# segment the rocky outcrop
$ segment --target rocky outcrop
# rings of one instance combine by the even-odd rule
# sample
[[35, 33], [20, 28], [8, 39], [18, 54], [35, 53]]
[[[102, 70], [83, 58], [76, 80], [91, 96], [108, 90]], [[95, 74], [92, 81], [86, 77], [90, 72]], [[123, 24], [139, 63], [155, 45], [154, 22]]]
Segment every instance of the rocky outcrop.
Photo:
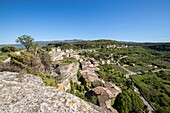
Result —
[[51, 59], [56, 65], [56, 66], [52, 72], [53, 78], [60, 84], [58, 84], [61, 89], [66, 89], [64, 90], [70, 89], [70, 80], [74, 81], [72, 82], [77, 82], [77, 74], [79, 67], [79, 63], [77, 62], [69, 63], [71, 62], [67, 63], [66, 63], [62, 61], [66, 58], [64, 57], [69, 58], [74, 58], [78, 60], [79, 60], [80, 56], [73, 50], [72, 49], [68, 50], [62, 50], [59, 48], [52, 48], [50, 52], [49, 53], [50, 57], [51, 55]]
[[78, 60], [80, 59], [80, 55], [78, 55], [78, 53], [72, 49], [67, 50], [66, 48], [66, 50], [62, 50], [59, 48], [52, 48], [50, 52], [49, 53], [50, 57], [51, 55], [51, 60], [54, 61], [59, 61], [64, 59], [64, 56], [68, 58], [76, 58], [74, 59]]
[[64, 88], [65, 90], [70, 89], [70, 80], [74, 81], [72, 82], [76, 82], [78, 81], [77, 78], [77, 73], [79, 68], [79, 64], [78, 62], [74, 62], [70, 64], [63, 64], [65, 65], [60, 64], [56, 64], [58, 65], [55, 70], [56, 73], [57, 71], [58, 75], [54, 76], [54, 79], [58, 82], [60, 86]]
[[49, 53], [49, 54], [51, 57], [51, 59], [52, 61], [63, 60], [63, 51], [62, 53], [61, 49], [57, 48], [59, 49], [52, 48], [52, 49]]
[[49, 87], [45, 86], [40, 77], [36, 76], [30, 74], [22, 75], [16, 73], [6, 72], [0, 72], [0, 113], [26, 113], [31, 112], [31, 113], [35, 112], [42, 113], [71, 113], [75, 112], [100, 113], [108, 113], [111, 111], [106, 110], [94, 105], [90, 104], [75, 96], [67, 93], [54, 87]]

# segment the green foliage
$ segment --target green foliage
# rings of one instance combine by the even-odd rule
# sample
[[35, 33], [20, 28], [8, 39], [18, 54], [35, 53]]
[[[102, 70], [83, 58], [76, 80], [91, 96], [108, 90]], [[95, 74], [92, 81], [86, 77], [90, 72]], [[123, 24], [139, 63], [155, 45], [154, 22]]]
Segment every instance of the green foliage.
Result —
[[63, 61], [62, 59], [63, 63], [70, 63], [77, 62], [77, 60], [76, 59], [72, 57], [70, 58], [64, 57]]
[[50, 73], [52, 68], [52, 63], [50, 55], [45, 51], [42, 51], [39, 56], [41, 60], [41, 62], [45, 67], [45, 71], [46, 73]]
[[77, 90], [75, 95], [81, 98], [81, 99], [85, 99], [84, 92], [79, 92], [81, 91]]
[[[11, 61], [12, 63], [14, 59], [15, 60], [25, 65], [30, 66], [40, 65], [41, 63], [38, 58], [37, 60], [36, 58], [32, 53], [26, 52], [22, 52], [21, 55], [11, 54], [9, 54], [9, 57], [11, 57]], [[36, 63], [40, 62], [39, 63], [39, 64]]]
[[116, 41], [110, 40], [95, 40], [93, 41], [84, 41], [78, 42], [66, 43], [62, 43], [48, 44], [48, 46], [49, 46], [53, 45], [57, 47], [59, 46], [63, 49], [72, 49], [70, 48], [75, 49], [87, 49], [98, 48], [102, 48], [107, 46], [108, 45], [118, 44], [118, 45], [122, 43]]
[[170, 48], [170, 43], [149, 43], [142, 45], [152, 49], [160, 51], [170, 51], [169, 46]]
[[160, 77], [165, 80], [170, 80], [170, 73], [166, 71], [160, 71], [160, 73], [158, 73], [158, 77]]
[[40, 52], [40, 48], [41, 49], [39, 44], [38, 43], [34, 43], [33, 45], [32, 43], [32, 48], [31, 53], [32, 51], [35, 55], [39, 54], [37, 53]]
[[79, 84], [76, 82], [72, 82], [72, 80], [70, 80], [71, 92], [75, 93], [76, 91], [83, 92], [84, 92], [84, 86], [80, 84]]
[[71, 79], [70, 82], [70, 86], [71, 88], [70, 93], [75, 94], [76, 89], [73, 82], [72, 81]]
[[88, 91], [89, 89], [90, 91], [91, 83], [89, 83], [88, 79], [81, 76], [80, 80], [82, 84], [83, 86], [84, 84], [84, 88]]
[[70, 84], [71, 88], [70, 91], [67, 91], [81, 98], [82, 99], [83, 99], [94, 104], [98, 105], [98, 99], [96, 95], [91, 95], [89, 96], [85, 95], [85, 91], [86, 93], [88, 92], [86, 91], [85, 90], [84, 85], [82, 85], [72, 81], [73, 80], [70, 80]]
[[[168, 76], [170, 72], [166, 71], [168, 72], [158, 72], [155, 76], [155, 74], [139, 76], [133, 76], [131, 77], [137, 86], [138, 87], [139, 87], [141, 92], [147, 99], [157, 111], [157, 112], [164, 111], [164, 108], [166, 108], [170, 107], [170, 84], [169, 80], [164, 77], [167, 77]], [[167, 113], [169, 112], [165, 112], [163, 113]]]
[[132, 101], [129, 95], [128, 96], [129, 92], [124, 92], [120, 93], [116, 98], [115, 103], [114, 105], [116, 109], [117, 109], [119, 113], [130, 113], [128, 112], [132, 111]]
[[101, 81], [95, 80], [96, 81], [92, 82], [92, 87], [94, 88], [98, 86], [103, 86], [103, 83]]
[[11, 60], [10, 64], [13, 65], [14, 65], [22, 69], [25, 69], [27, 66], [20, 62], [14, 59], [12, 60]]
[[[136, 47], [132, 46], [134, 47], [124, 48], [113, 48], [115, 49], [109, 48], [97, 48], [94, 55], [94, 52], [87, 52], [85, 51], [81, 53], [83, 55], [93, 57], [97, 60], [104, 59], [102, 60], [114, 59], [115, 61], [119, 59], [119, 58], [123, 56], [128, 56], [120, 60], [121, 65], [125, 64], [129, 65], [128, 69], [134, 71], [134, 72], [138, 72], [143, 70], [147, 71], [148, 70], [154, 69], [154, 67], [148, 67], [148, 65], [153, 64], [151, 65], [158, 66], [158, 68], [170, 68], [170, 56], [169, 52], [165, 52], [152, 50], [147, 48], [148, 49], [141, 47]], [[113, 53], [113, 54], [111, 57], [110, 55]]]
[[91, 96], [90, 102], [94, 103], [92, 104], [98, 105], [98, 100], [97, 96], [93, 95], [94, 96]]
[[[36, 75], [41, 77], [45, 85], [50, 86], [57, 86], [57, 84], [54, 80], [51, 74], [50, 76], [49, 73], [51, 72], [52, 64], [51, 59], [47, 52], [43, 51], [39, 45], [35, 43], [34, 45], [33, 41], [34, 39], [30, 36], [24, 35], [20, 37], [15, 41], [24, 45], [27, 50], [27, 52], [21, 52], [21, 55], [13, 54], [15, 53], [11, 53], [7, 56], [11, 57], [10, 65], [9, 63], [8, 63], [3, 66], [0, 67], [0, 70], [11, 71], [22, 72], [24, 71], [28, 73]], [[12, 47], [7, 46], [7, 47], [2, 48], [2, 50], [7, 51], [14, 51], [14, 48]], [[82, 90], [84, 89], [80, 87], [80, 90]]]
[[[139, 71], [144, 70], [149, 70], [155, 67], [148, 67], [148, 65], [153, 64], [151, 65], [158, 66], [158, 68], [170, 68], [170, 61], [169, 63], [170, 56], [169, 52], [167, 52], [157, 51], [140, 47], [131, 47], [133, 48], [129, 48], [121, 49], [122, 50], [115, 49], [114, 52], [116, 54], [121, 55], [123, 54], [128, 56], [128, 57], [121, 59], [121, 64], [127, 64], [134, 67], [130, 68], [135, 70], [131, 70], [133, 71], [138, 70], [135, 72]], [[135, 64], [135, 66], [131, 65], [134, 64]]]
[[12, 46], [3, 46], [1, 49], [2, 52], [14, 52], [18, 50], [16, 47]]
[[48, 75], [41, 72], [35, 72], [32, 74], [34, 74], [41, 77], [43, 81], [46, 86], [52, 86], [57, 87], [58, 86], [57, 81], [56, 83], [52, 77], [52, 75]]
[[117, 96], [115, 101], [114, 106], [118, 111], [120, 113], [125, 113], [134, 112], [138, 112], [143, 109], [144, 109], [144, 105], [141, 99], [140, 98], [134, 91], [130, 90], [125, 90], [127, 91], [124, 91]]
[[111, 106], [114, 106], [115, 99], [113, 97], [111, 100]]
[[18, 38], [16, 41], [18, 43], [20, 43], [24, 45], [28, 52], [29, 50], [30, 52], [32, 45], [33, 47], [33, 40], [34, 40], [31, 36], [25, 35], [23, 35], [19, 37]]
[[169, 113], [170, 109], [170, 107], [160, 107], [162, 108], [158, 108], [157, 113]]
[[1, 62], [7, 59], [8, 57], [8, 52], [0, 52], [0, 60]]
[[117, 77], [124, 77], [122, 76], [126, 73], [121, 71], [116, 70], [115, 66], [112, 64], [104, 64], [106, 65], [101, 65], [99, 66], [100, 70], [99, 69], [98, 73], [102, 79], [111, 81], [115, 79]]
[[27, 73], [33, 73], [31, 74], [35, 73], [35, 69], [34, 71], [32, 67], [27, 67]]
[[55, 86], [56, 88], [57, 84], [54, 80], [51, 75], [45, 74], [48, 71], [49, 74], [50, 70], [51, 63], [49, 59], [51, 58], [46, 54], [48, 53], [42, 53], [40, 56], [40, 58], [35, 56], [33, 53], [29, 52], [22, 52], [21, 55], [11, 54], [8, 55], [11, 57], [11, 63], [10, 61], [11, 66], [18, 66], [16, 67], [20, 68], [28, 73], [33, 74], [34, 74], [41, 77], [45, 85], [50, 86]]
[[107, 74], [106, 76], [107, 73], [101, 70], [99, 70], [98, 73], [99, 74], [101, 78], [106, 79], [107, 79]]
[[98, 73], [101, 77], [103, 79], [108, 80], [108, 75], [113, 75], [114, 77], [114, 72], [112, 71], [113, 67], [112, 65], [106, 64], [105, 65], [101, 65], [99, 66], [100, 70], [99, 69]]
[[135, 93], [131, 93], [132, 107], [132, 111], [137, 112], [144, 108], [144, 104], [142, 100], [140, 98], [138, 94], [134, 92]]
[[78, 82], [73, 82], [71, 79], [70, 82], [71, 90], [69, 92], [76, 95], [77, 96], [83, 99], [85, 99], [86, 98], [84, 92], [85, 90], [83, 85], [76, 83]]
[[79, 70], [78, 69], [77, 75], [77, 79], [80, 80], [81, 76], [81, 74]]

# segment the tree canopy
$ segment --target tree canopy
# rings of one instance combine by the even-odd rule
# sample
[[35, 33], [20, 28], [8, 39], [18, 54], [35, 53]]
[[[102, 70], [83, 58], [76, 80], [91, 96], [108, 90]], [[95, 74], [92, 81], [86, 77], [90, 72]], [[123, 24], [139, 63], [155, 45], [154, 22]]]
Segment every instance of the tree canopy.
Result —
[[33, 45], [33, 43], [34, 39], [30, 36], [26, 35], [23, 35], [19, 37], [18, 38], [16, 41], [18, 43], [20, 43], [24, 45], [27, 50], [27, 51], [31, 51], [30, 50]]
[[130, 90], [125, 90], [127, 91], [124, 91], [117, 96], [115, 101], [114, 106], [118, 111], [120, 113], [125, 113], [134, 112], [138, 112], [144, 109], [144, 105], [141, 99], [140, 98], [134, 91]]

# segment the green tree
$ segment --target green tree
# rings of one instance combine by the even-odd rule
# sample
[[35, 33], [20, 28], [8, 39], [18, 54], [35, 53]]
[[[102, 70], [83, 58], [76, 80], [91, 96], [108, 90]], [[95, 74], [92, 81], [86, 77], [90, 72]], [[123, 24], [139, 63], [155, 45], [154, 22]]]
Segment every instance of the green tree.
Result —
[[34, 39], [30, 36], [26, 35], [23, 35], [19, 37], [18, 38], [16, 41], [18, 43], [20, 43], [24, 45], [27, 50], [27, 51], [31, 51], [31, 47], [32, 49]]
[[132, 110], [135, 112], [139, 112], [140, 110], [144, 108], [144, 105], [142, 101], [136, 93], [131, 93], [132, 106]]
[[144, 105], [141, 99], [140, 98], [134, 91], [130, 90], [126, 90], [124, 91], [117, 96], [115, 101], [114, 106], [118, 111], [120, 113], [124, 113], [135, 112], [139, 112], [139, 111], [144, 109]]
[[117, 109], [119, 113], [129, 113], [127, 112], [132, 111], [132, 101], [130, 97], [127, 92], [123, 92], [121, 93], [116, 97], [115, 104], [114, 104], [116, 109]]

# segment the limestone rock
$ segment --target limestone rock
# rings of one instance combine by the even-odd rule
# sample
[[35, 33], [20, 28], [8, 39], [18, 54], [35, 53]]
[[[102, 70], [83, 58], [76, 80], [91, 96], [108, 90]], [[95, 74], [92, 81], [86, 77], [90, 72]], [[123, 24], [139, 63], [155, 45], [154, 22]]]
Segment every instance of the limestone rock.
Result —
[[77, 74], [79, 67], [79, 63], [77, 62], [73, 62], [73, 63], [65, 65], [64, 66], [60, 65], [56, 68], [58, 69], [56, 69], [59, 74], [56, 78], [55, 76], [56, 81], [58, 81], [60, 85], [61, 85], [66, 89], [64, 90], [70, 89], [70, 80], [72, 80], [74, 82], [78, 82], [77, 78]]
[[62, 51], [57, 49], [57, 51], [55, 48], [51, 48], [53, 49], [49, 52], [49, 54], [51, 57], [51, 59], [52, 61], [61, 60], [63, 59], [63, 52]]
[[40, 77], [29, 74], [24, 75], [20, 75], [17, 73], [4, 72], [0, 72], [0, 113], [51, 113], [76, 113], [80, 112], [91, 113], [109, 113], [110, 111], [101, 108], [95, 105], [90, 104], [75, 96], [71, 94], [65, 92], [54, 87], [49, 87], [44, 85]]

